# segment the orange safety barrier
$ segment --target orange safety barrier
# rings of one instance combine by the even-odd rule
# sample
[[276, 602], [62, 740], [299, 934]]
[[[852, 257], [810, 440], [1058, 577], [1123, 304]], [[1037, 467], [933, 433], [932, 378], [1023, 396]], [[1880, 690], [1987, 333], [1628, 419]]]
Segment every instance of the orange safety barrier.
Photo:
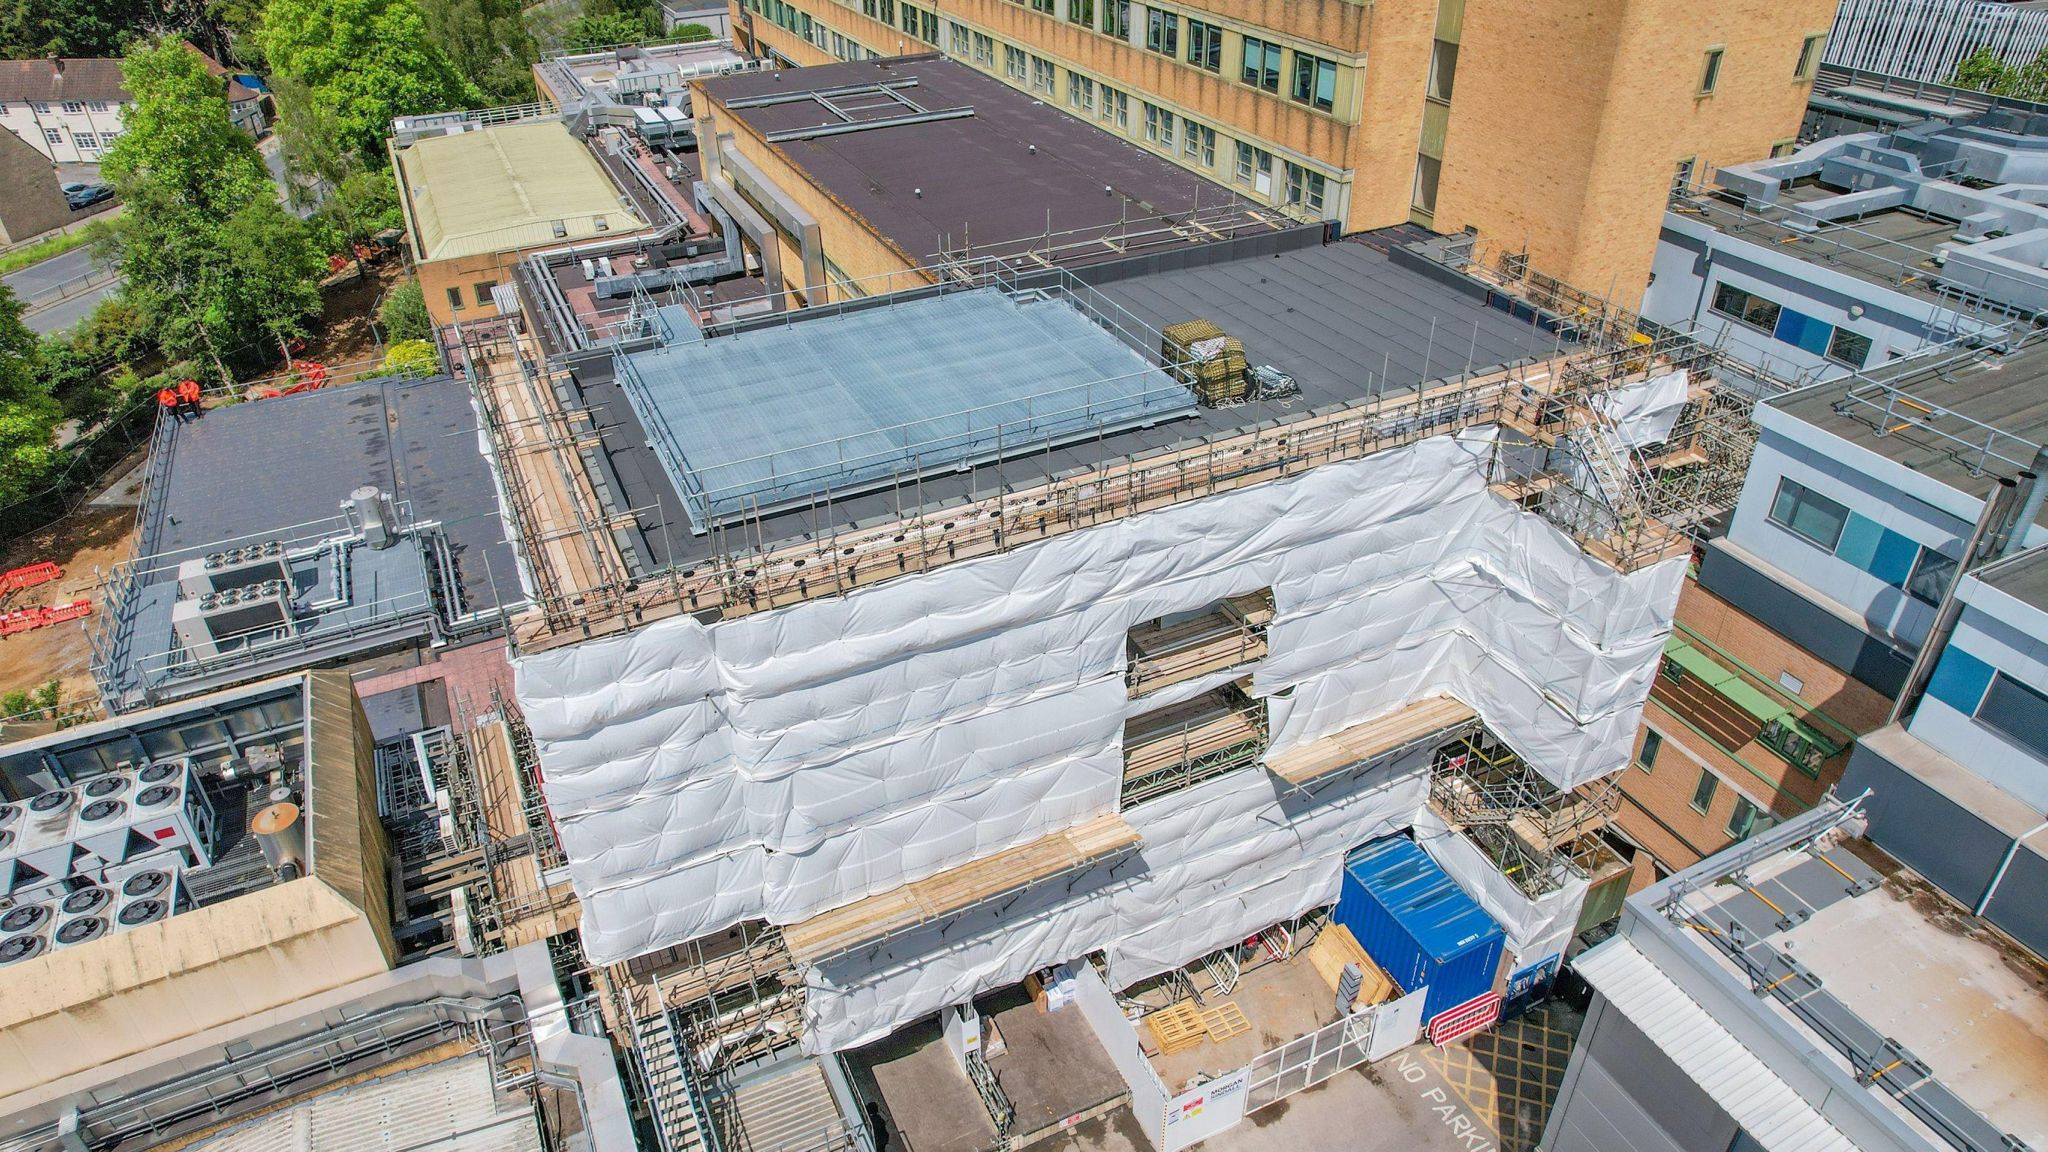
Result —
[[21, 590], [57, 579], [61, 574], [60, 566], [52, 562], [42, 562], [0, 572], [0, 598]]
[[91, 613], [92, 605], [90, 599], [78, 599], [67, 605], [28, 608], [0, 613], [0, 637], [12, 635], [85, 617]]
[[314, 390], [324, 387], [330, 373], [325, 365], [317, 362], [303, 361], [292, 361], [288, 370], [298, 375], [298, 381], [284, 388], [268, 387], [255, 390], [253, 394], [256, 398], [269, 398]]

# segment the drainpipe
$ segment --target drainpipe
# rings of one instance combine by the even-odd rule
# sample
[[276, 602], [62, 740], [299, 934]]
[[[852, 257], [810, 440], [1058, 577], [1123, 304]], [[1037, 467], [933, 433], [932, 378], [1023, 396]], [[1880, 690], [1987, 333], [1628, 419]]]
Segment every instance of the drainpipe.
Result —
[[1974, 916], [1982, 917], [1994, 897], [2018, 850], [2025, 841], [2048, 829], [2048, 821], [2045, 821], [2024, 834], [2016, 838], [2009, 847], [1982, 897], [1971, 911]]
[[2028, 531], [2035, 522], [2048, 495], [2048, 484], [2040, 483], [2038, 477], [2048, 474], [2048, 445], [2038, 449], [2028, 469], [2020, 474], [2024, 484], [2031, 481], [2000, 556], [2013, 554], [2026, 549], [2025, 541]]
[[1934, 619], [1886, 721], [1887, 725], [1898, 723], [1915, 709], [1960, 615], [1961, 603], [1957, 594], [1962, 580], [1983, 562], [1998, 553], [2020, 507], [2028, 497], [2014, 480], [2000, 478], [1984, 506], [1941, 600]]

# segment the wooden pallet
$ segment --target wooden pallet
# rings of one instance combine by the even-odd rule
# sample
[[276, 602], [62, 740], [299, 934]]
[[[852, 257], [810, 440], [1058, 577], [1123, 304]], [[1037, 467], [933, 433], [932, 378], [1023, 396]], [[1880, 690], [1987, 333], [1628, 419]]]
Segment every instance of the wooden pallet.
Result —
[[1181, 1001], [1144, 1017], [1162, 1055], [1171, 1055], [1200, 1045], [1208, 1035], [1202, 1014], [1191, 1001]]
[[1334, 993], [1339, 987], [1343, 970], [1347, 964], [1358, 964], [1364, 978], [1356, 1003], [1362, 1005], [1378, 1004], [1392, 998], [1395, 992], [1394, 984], [1372, 960], [1349, 930], [1341, 924], [1328, 923], [1305, 952], [1311, 965]]
[[1227, 1001], [1199, 1014], [1202, 1026], [1209, 1039], [1220, 1043], [1227, 1038], [1249, 1031], [1252, 1025], [1234, 1001]]

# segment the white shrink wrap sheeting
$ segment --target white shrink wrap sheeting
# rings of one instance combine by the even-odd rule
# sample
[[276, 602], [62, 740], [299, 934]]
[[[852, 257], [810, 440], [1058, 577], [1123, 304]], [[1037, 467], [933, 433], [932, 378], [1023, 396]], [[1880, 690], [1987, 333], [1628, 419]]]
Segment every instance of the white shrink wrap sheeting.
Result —
[[[788, 924], [1117, 810], [1124, 719], [1220, 682], [1224, 676], [1131, 702], [1122, 681], [1126, 634], [1135, 624], [1270, 586], [1277, 612], [1252, 690], [1268, 699], [1275, 748], [1315, 739], [1429, 693], [1454, 693], [1559, 787], [1570, 787], [1624, 765], [1683, 575], [1681, 560], [1622, 575], [1584, 555], [1563, 533], [1490, 493], [1483, 478], [1491, 434], [1448, 437], [1181, 504], [818, 601], [705, 625], [687, 616], [516, 661], [517, 684], [584, 913], [584, 944], [593, 962], [611, 963], [753, 918]], [[1337, 858], [1364, 830], [1310, 837], [1319, 809], [1268, 799], [1221, 890], [1204, 890], [1199, 862], [1177, 884], [1226, 906], [1258, 888], [1256, 924], [1190, 910], [1158, 885], [1133, 885], [1106, 931], [1101, 908], [1075, 912], [1076, 934], [1010, 914], [1002, 966], [973, 962], [970, 984], [1106, 945], [1123, 980], [1191, 958], [1169, 954], [1206, 938], [1180, 922], [1247, 933], [1334, 893]], [[1210, 793], [1199, 788], [1150, 803], [1146, 852], [1178, 851], [1152, 838], [1180, 836], [1169, 816]], [[833, 1024], [820, 1008], [822, 1036], [867, 1035], [869, 1024]], [[825, 970], [818, 988], [865, 983], [868, 973]], [[1264, 785], [1264, 774], [1245, 771], [1238, 786]]]
[[1585, 877], [1572, 876], [1558, 890], [1532, 900], [1505, 877], [1473, 840], [1453, 831], [1434, 811], [1425, 808], [1417, 814], [1413, 827], [1414, 838], [1430, 857], [1505, 930], [1510, 970], [1516, 970], [1561, 952], [1575, 931], [1589, 885]]
[[1613, 422], [1623, 441], [1633, 447], [1667, 441], [1685, 404], [1689, 388], [1688, 371], [1679, 369], [1630, 385], [1614, 389], [1594, 398], [1592, 404]]

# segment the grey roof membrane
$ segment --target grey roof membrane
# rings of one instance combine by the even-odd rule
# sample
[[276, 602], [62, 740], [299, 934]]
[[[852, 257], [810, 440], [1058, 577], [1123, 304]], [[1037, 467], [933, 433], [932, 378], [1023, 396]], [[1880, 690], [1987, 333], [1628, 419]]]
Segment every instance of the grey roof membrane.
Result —
[[1196, 410], [1192, 392], [1063, 298], [1025, 298], [987, 287], [709, 339], [690, 339], [624, 357], [626, 389], [701, 531], [716, 520], [810, 501], [826, 493], [845, 495], [1013, 452], [1021, 445], [1045, 446], [1189, 414]]
[[[1426, 379], [1447, 377], [1553, 351], [1553, 333], [1523, 323], [1443, 281], [1399, 264], [1366, 243], [1345, 242], [1182, 269], [1146, 272], [1102, 283], [1097, 289], [1151, 327], [1204, 317], [1243, 340], [1250, 364], [1273, 364], [1296, 376], [1304, 394], [1292, 400], [1256, 402], [1233, 408], [1200, 409], [1192, 416], [923, 478], [915, 484], [765, 515], [745, 535], [772, 544], [829, 533], [854, 522], [901, 514], [920, 505], [971, 498], [1041, 482], [1050, 475], [1246, 428], [1332, 403], [1358, 401], [1388, 386], [1407, 389]], [[646, 562], [653, 568], [685, 567], [739, 541], [692, 535], [683, 505], [607, 364], [578, 365], [574, 379], [597, 424], [626, 505], [638, 513]], [[778, 411], [773, 392], [764, 387], [757, 400], [771, 418]]]

